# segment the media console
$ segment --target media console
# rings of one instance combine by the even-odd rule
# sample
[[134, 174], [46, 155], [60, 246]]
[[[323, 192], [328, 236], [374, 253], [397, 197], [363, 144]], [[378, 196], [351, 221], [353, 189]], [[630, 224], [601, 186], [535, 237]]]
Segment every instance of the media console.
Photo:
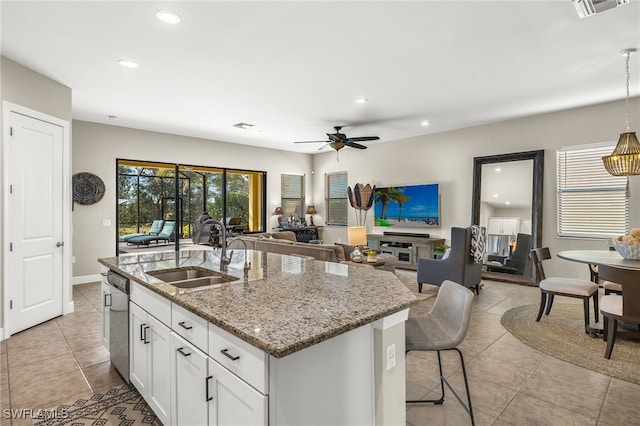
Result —
[[407, 269], [417, 269], [417, 258], [426, 258], [433, 259], [434, 248], [439, 245], [444, 244], [445, 240], [440, 238], [432, 238], [427, 234], [418, 234], [394, 232], [385, 232], [385, 234], [367, 234], [367, 244], [369, 248], [393, 255], [397, 258], [397, 267]]

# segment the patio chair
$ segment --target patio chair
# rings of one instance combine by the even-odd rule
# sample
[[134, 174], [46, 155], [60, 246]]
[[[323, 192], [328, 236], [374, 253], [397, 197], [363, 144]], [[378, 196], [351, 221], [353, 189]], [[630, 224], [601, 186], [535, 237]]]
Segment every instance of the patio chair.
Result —
[[155, 241], [157, 245], [160, 241], [164, 241], [169, 242], [173, 237], [175, 229], [175, 223], [176, 222], [172, 221], [165, 222], [161, 231], [158, 235], [144, 235], [136, 237], [131, 238], [126, 242], [129, 244], [138, 246], [142, 244], [147, 245], [154, 241]]
[[162, 229], [164, 224], [164, 220], [153, 220], [151, 227], [148, 233], [133, 233], [122, 236], [120, 238], [121, 241], [128, 242], [132, 238], [141, 236], [152, 235], [158, 235]]

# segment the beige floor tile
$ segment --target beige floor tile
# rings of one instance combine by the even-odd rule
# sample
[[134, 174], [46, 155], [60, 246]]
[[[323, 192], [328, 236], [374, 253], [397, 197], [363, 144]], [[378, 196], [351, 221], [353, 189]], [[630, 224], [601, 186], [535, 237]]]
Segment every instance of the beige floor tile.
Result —
[[45, 323], [13, 335], [8, 339], [6, 341], [7, 351], [10, 355], [33, 346], [52, 343], [58, 341], [63, 337], [62, 333], [55, 320], [52, 320]]
[[77, 352], [89, 348], [96, 347], [102, 345], [101, 338], [101, 333], [99, 327], [98, 329], [90, 332], [88, 332], [84, 335], [80, 334], [76, 334], [66, 337], [67, 342], [72, 351]]
[[587, 426], [596, 424], [596, 419], [566, 409], [560, 406], [520, 393], [519, 393], [500, 416], [499, 419], [515, 425], [522, 426], [554, 425], [563, 426]]
[[61, 374], [42, 381], [24, 386], [11, 387], [11, 400], [12, 408], [30, 408], [35, 409], [48, 408], [57, 401], [63, 400], [67, 400], [75, 395], [89, 393], [92, 391], [80, 369]]
[[[445, 392], [445, 402], [439, 405], [431, 404], [407, 404], [407, 423], [416, 426], [453, 426], [470, 425], [471, 423], [469, 415], [453, 396]], [[488, 414], [475, 410], [474, 415], [475, 424], [479, 426], [487, 425], [492, 425], [496, 419]], [[426, 396], [431, 399], [437, 398], [439, 394], [435, 392], [431, 392]]]
[[13, 389], [21, 386], [27, 386], [41, 382], [50, 380], [54, 377], [80, 369], [75, 357], [71, 352], [66, 354], [54, 357], [49, 357], [27, 364], [19, 365], [12, 367], [10, 377], [10, 384]]
[[[492, 382], [476, 378], [469, 376], [468, 378], [473, 408], [497, 418], [504, 410], [517, 394], [517, 391], [496, 384]], [[447, 380], [463, 400], [466, 400], [466, 393], [462, 371], [461, 370]]]
[[80, 351], [74, 352], [74, 354], [80, 367], [84, 369], [88, 367], [106, 362], [110, 360], [110, 353], [104, 346], [100, 345], [94, 347], [85, 349]]
[[610, 385], [599, 420], [598, 424], [605, 426], [634, 425], [640, 425], [640, 411], [638, 403], [638, 395], [640, 395], [640, 385], [638, 385], [612, 377]]
[[521, 393], [561, 406], [569, 410], [591, 417], [596, 418], [600, 413], [611, 378], [602, 374], [548, 356], [541, 366], [524, 386]]
[[29, 364], [38, 361], [50, 358], [54, 358], [62, 355], [71, 354], [71, 349], [64, 338], [60, 338], [50, 342], [37, 344], [18, 350], [14, 349], [10, 344], [8, 348], [8, 364], [10, 370], [16, 366]]
[[112, 362], [109, 361], [89, 367], [88, 367], [83, 370], [91, 386], [92, 390], [107, 387], [113, 387], [121, 385], [125, 383], [123, 379], [111, 364]]

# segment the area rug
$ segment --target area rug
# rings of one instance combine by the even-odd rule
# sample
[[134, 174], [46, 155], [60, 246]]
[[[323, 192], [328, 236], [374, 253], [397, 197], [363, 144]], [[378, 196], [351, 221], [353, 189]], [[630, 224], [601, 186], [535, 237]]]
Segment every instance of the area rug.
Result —
[[618, 337], [614, 346], [612, 356], [610, 360], [604, 358], [606, 343], [600, 338], [589, 337], [584, 331], [583, 308], [582, 304], [554, 304], [549, 316], [544, 315], [540, 322], [535, 321], [539, 305], [530, 305], [513, 308], [505, 312], [501, 318], [501, 322], [505, 329], [526, 344], [550, 356], [614, 377], [638, 384], [640, 384], [640, 342]]
[[51, 418], [35, 421], [33, 425], [63, 425], [67, 424], [75, 426], [86, 425], [162, 425], [132, 384], [126, 384], [120, 387], [113, 388], [102, 394], [95, 394], [89, 399], [81, 399], [60, 406], [50, 412]]

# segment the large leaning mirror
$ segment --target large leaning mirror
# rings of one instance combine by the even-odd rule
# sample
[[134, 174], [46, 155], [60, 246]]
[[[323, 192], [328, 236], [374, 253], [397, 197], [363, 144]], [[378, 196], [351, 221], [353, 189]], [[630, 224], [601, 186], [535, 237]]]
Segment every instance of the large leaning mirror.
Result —
[[542, 211], [544, 150], [486, 156], [474, 158], [474, 171], [472, 213], [472, 223], [487, 227], [487, 241], [482, 278], [530, 285], [535, 285], [535, 270], [532, 269], [529, 254], [530, 248], [540, 247], [542, 240]]

